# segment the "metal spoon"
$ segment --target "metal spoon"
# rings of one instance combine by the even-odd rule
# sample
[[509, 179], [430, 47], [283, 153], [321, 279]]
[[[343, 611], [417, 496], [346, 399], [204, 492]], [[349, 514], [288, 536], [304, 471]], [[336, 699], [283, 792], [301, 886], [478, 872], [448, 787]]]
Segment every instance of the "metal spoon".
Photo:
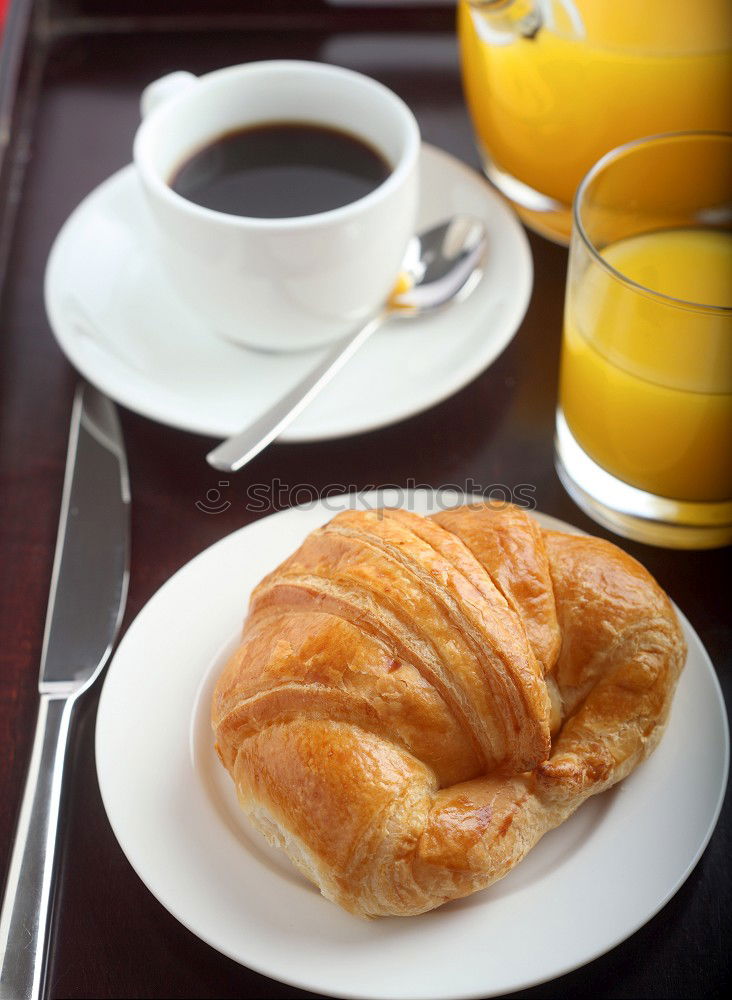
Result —
[[411, 287], [401, 294], [393, 295], [380, 312], [355, 333], [338, 342], [312, 370], [287, 393], [253, 423], [212, 450], [207, 456], [208, 463], [218, 470], [232, 472], [239, 470], [281, 434], [310, 403], [384, 322], [393, 318], [412, 318], [441, 308], [471, 292], [480, 279], [486, 236], [484, 224], [476, 218], [459, 215], [413, 238], [408, 247], [402, 267], [411, 279]]

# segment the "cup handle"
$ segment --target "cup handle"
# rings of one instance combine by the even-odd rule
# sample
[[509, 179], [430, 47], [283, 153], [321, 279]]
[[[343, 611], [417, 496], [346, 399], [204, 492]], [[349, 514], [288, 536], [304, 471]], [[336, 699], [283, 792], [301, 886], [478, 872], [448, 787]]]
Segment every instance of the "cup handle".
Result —
[[163, 103], [175, 95], [185, 90], [198, 81], [198, 77], [187, 71], [175, 71], [155, 80], [144, 89], [141, 96], [140, 105], [141, 115], [143, 119]]

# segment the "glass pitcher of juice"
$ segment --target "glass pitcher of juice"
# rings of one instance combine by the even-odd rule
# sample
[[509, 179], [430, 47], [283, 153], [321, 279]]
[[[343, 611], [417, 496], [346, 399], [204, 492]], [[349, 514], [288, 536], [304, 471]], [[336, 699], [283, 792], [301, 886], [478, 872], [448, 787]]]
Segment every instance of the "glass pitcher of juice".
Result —
[[459, 0], [458, 24], [464, 89], [486, 175], [513, 204], [526, 224], [557, 242], [569, 242], [571, 201], [582, 177], [603, 154], [625, 142], [648, 135], [675, 131], [732, 129], [732, 0]]

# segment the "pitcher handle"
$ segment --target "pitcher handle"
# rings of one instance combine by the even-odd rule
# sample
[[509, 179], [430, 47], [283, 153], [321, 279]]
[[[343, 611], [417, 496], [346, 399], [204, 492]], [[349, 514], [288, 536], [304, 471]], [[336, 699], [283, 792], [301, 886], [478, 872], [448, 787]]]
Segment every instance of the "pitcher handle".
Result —
[[519, 38], [534, 38], [541, 27], [545, 25], [551, 29], [556, 31], [555, 3], [562, 8], [576, 38], [585, 38], [585, 29], [581, 16], [575, 5], [574, 0], [468, 0], [475, 29], [480, 39], [490, 45], [507, 45]]

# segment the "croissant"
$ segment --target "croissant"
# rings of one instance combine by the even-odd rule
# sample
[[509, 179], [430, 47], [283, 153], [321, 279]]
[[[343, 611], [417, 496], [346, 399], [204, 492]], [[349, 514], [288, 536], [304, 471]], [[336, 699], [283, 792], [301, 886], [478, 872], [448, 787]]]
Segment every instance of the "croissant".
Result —
[[219, 758], [232, 777], [244, 811], [269, 842], [280, 847], [327, 898], [362, 916], [418, 914], [483, 888], [507, 874], [547, 831], [561, 823], [587, 799], [623, 779], [659, 742], [685, 655], [684, 640], [670, 601], [648, 573], [633, 559], [605, 540], [544, 530], [521, 509], [479, 503], [425, 517], [395, 509], [344, 512], [316, 531], [254, 590], [240, 645], [223, 670], [212, 698], [212, 721]]

